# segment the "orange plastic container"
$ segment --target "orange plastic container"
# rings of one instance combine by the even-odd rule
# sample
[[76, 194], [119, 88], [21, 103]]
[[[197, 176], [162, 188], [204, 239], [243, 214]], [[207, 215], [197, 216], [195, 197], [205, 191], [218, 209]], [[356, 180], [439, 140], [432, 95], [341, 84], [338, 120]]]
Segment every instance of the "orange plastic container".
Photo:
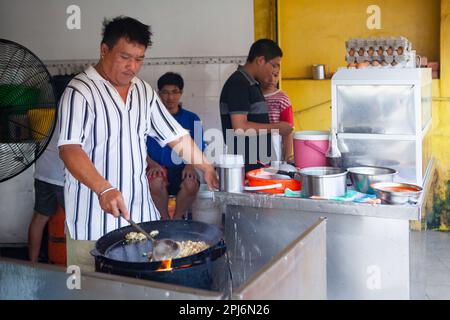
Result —
[[301, 191], [301, 182], [293, 179], [271, 179], [271, 174], [269, 174], [263, 169], [257, 169], [247, 172], [246, 177], [247, 177], [249, 186], [253, 187], [262, 186], [266, 186], [276, 184], [281, 184], [282, 187], [269, 189], [258, 191], [261, 192], [276, 194], [284, 194], [286, 187], [293, 191]]
[[172, 220], [175, 214], [176, 204], [176, 197], [174, 196], [170, 196], [168, 202], [168, 214]]
[[49, 262], [53, 264], [62, 265], [66, 266], [67, 262], [66, 240], [65, 231], [65, 210], [61, 207], [59, 205], [56, 214], [49, 219], [48, 226], [48, 252]]

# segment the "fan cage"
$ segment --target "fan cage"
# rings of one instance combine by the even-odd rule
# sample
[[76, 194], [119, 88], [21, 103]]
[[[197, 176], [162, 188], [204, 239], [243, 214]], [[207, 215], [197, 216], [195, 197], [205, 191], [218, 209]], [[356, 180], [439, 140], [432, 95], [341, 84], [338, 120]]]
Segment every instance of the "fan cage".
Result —
[[38, 57], [25, 47], [12, 41], [0, 39], [0, 182], [10, 179], [27, 169], [36, 161], [46, 148], [53, 134], [57, 115], [57, 109], [54, 84], [51, 76], [46, 67]]

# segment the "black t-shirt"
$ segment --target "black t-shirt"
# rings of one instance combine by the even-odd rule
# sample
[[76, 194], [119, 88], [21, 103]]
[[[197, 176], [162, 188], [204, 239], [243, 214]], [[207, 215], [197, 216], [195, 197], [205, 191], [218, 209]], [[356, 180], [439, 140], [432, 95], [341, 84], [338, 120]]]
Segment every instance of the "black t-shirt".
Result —
[[246, 114], [248, 121], [259, 123], [270, 123], [267, 104], [258, 82], [244, 70], [242, 66], [239, 66], [238, 70], [233, 73], [225, 83], [220, 96], [220, 108], [222, 128], [225, 142], [228, 147], [228, 153], [240, 154], [244, 155], [246, 167], [246, 171], [262, 167], [258, 162], [259, 161], [266, 163], [270, 162], [273, 154], [270, 133], [247, 137], [237, 136], [233, 133], [230, 114]]

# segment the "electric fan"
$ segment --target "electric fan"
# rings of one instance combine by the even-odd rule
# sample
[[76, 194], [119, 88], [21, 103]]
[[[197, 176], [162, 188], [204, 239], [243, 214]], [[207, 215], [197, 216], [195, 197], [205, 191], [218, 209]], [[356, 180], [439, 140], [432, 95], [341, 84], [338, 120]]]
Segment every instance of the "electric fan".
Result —
[[22, 45], [0, 38], [0, 182], [10, 179], [30, 167], [44, 151], [52, 136], [56, 120], [57, 107], [54, 87], [50, 73], [38, 57]]

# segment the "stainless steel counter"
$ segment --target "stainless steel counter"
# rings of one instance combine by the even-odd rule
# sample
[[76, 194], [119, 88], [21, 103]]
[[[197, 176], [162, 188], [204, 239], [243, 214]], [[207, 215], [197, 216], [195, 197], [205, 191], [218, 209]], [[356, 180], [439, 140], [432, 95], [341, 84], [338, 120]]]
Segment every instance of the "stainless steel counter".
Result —
[[[248, 193], [235, 194], [220, 192], [214, 192], [214, 201], [220, 205], [225, 216], [225, 220], [234, 222], [225, 226], [225, 233], [231, 233], [239, 227], [240, 221], [244, 221], [251, 226], [247, 232], [269, 236], [274, 245], [283, 242], [287, 234], [294, 234], [302, 223], [308, 224], [321, 217], [327, 217], [326, 241], [327, 245], [327, 298], [333, 299], [425, 299], [425, 280], [424, 267], [417, 257], [426, 253], [425, 242], [420, 232], [410, 231], [410, 221], [420, 221], [424, 200], [429, 195], [434, 167], [429, 170], [424, 186], [424, 191], [419, 203], [412, 205], [377, 205], [296, 198], [289, 198], [266, 194]], [[250, 248], [243, 248], [243, 255], [254, 255]], [[278, 234], [269, 234], [271, 226], [277, 226]], [[281, 234], [278, 230], [285, 230]]]
[[78, 275], [59, 266], [37, 264], [0, 257], [0, 300], [9, 299], [150, 299], [174, 299], [181, 300], [200, 299], [231, 299], [235, 300], [288, 299], [325, 299], [327, 294], [326, 281], [326, 219], [319, 219], [315, 221], [297, 223], [295, 232], [285, 232], [276, 225], [264, 224], [275, 235], [282, 235], [278, 241], [274, 242], [272, 236], [264, 232], [253, 233], [254, 221], [253, 217], [240, 219], [239, 227], [233, 228], [235, 216], [229, 215], [225, 222], [228, 232], [224, 234], [229, 262], [223, 256], [212, 263], [213, 284], [210, 290], [195, 289], [178, 285], [95, 272], [82, 273]]
[[229, 205], [245, 206], [261, 208], [286, 210], [316, 212], [358, 216], [372, 217], [405, 220], [420, 220], [421, 207], [420, 203], [415, 205], [376, 205], [360, 203], [332, 201], [324, 200], [315, 200], [299, 198], [286, 197], [269, 194], [244, 192], [245, 193], [214, 192], [215, 201]]

